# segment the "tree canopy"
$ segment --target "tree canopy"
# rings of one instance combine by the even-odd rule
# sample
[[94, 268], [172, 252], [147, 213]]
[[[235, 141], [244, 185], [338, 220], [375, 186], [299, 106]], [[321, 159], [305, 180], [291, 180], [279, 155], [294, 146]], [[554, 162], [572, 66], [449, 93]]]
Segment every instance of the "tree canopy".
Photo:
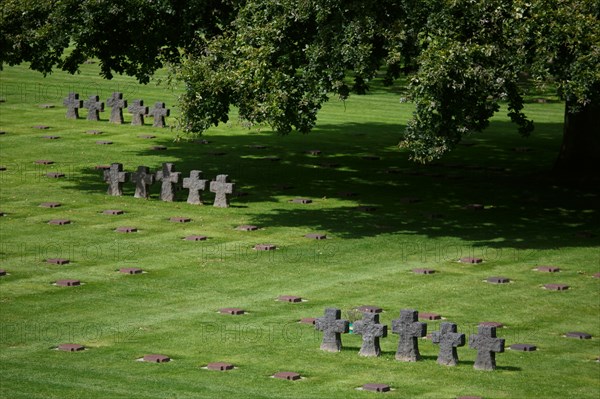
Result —
[[386, 70], [385, 82], [392, 85], [402, 72], [410, 74], [407, 100], [417, 107], [405, 130], [400, 146], [409, 150], [412, 159], [426, 163], [447, 153], [466, 135], [483, 130], [503, 103], [522, 136], [531, 134], [534, 125], [523, 112], [525, 80], [533, 85], [551, 83], [565, 102], [565, 138], [561, 159], [587, 167], [600, 149], [600, 133], [595, 123], [600, 94], [600, 2], [594, 0], [253, 0], [146, 1], [70, 0], [61, 1], [5, 0], [1, 17], [0, 64], [30, 61], [32, 68], [46, 73], [56, 66], [72, 72], [90, 56], [100, 59], [102, 74], [109, 79], [113, 72], [131, 74], [145, 83], [156, 69], [169, 62], [185, 89], [180, 99], [182, 114], [178, 126], [186, 132], [199, 133], [227, 119], [231, 106], [237, 106], [240, 117], [250, 123], [267, 123], [283, 135], [295, 129], [305, 134], [314, 127], [320, 107], [333, 95], [345, 100], [352, 92], [365, 93], [377, 71]]

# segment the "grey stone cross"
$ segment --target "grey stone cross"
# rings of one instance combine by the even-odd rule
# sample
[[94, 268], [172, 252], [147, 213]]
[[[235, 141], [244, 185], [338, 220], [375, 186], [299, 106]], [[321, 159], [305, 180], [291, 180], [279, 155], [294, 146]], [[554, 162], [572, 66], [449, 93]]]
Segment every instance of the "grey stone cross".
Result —
[[127, 180], [129, 174], [127, 172], [123, 172], [123, 165], [119, 163], [113, 163], [108, 170], [104, 170], [103, 174], [104, 176], [104, 181], [108, 183], [109, 185], [107, 192], [109, 195], [116, 196], [122, 196], [122, 186]]
[[139, 198], [148, 198], [149, 194], [148, 190], [149, 186], [155, 182], [154, 174], [151, 173], [148, 167], [144, 166], [138, 166], [137, 171], [131, 174], [131, 180], [136, 186], [134, 197]]
[[132, 115], [131, 125], [144, 125], [144, 115], [148, 114], [149, 110], [147, 106], [144, 106], [144, 102], [140, 99], [141, 100], [133, 100], [133, 102], [127, 109]]
[[379, 341], [381, 337], [387, 337], [387, 325], [379, 324], [379, 314], [363, 312], [363, 320], [359, 320], [353, 323], [353, 330], [354, 334], [361, 335], [363, 340], [359, 355], [364, 356], [379, 356], [381, 352]]
[[153, 116], [154, 120], [153, 125], [155, 127], [166, 127], [165, 120], [165, 116], [170, 116], [170, 110], [165, 107], [165, 102], [156, 102], [153, 108], [150, 110], [148, 114]]
[[427, 324], [418, 321], [418, 311], [410, 309], [402, 309], [400, 312], [400, 318], [392, 321], [392, 332], [399, 335], [399, 342], [395, 358], [400, 361], [411, 362], [418, 361], [420, 358], [420, 354], [418, 348], [418, 338], [425, 336], [427, 331]]
[[215, 180], [210, 182], [210, 191], [215, 193], [214, 207], [220, 207], [225, 208], [229, 207], [229, 199], [227, 195], [233, 193], [234, 185], [233, 183], [229, 183], [228, 175], [221, 174], [217, 176]]
[[457, 325], [453, 323], [445, 322], [440, 324], [440, 331], [436, 331], [432, 333], [432, 342], [435, 344], [439, 344], [439, 352], [437, 360], [438, 364], [449, 366], [457, 366], [458, 360], [457, 347], [465, 346], [465, 335], [457, 332]]
[[189, 177], [183, 179], [183, 188], [189, 189], [189, 192], [187, 202], [191, 204], [202, 204], [202, 200], [200, 191], [206, 190], [208, 180], [202, 179], [202, 171], [196, 170], [192, 170]]
[[106, 104], [111, 108], [111, 113], [109, 121], [112, 123], [121, 124], [124, 122], [122, 109], [127, 107], [127, 100], [123, 100], [123, 93], [119, 92], [113, 92], [111, 97], [107, 100]]
[[475, 369], [484, 370], [493, 370], [496, 368], [495, 357], [495, 353], [500, 353], [504, 352], [505, 339], [496, 338], [496, 327], [490, 326], [479, 326], [478, 328], [478, 334], [473, 334], [469, 336], [469, 347], [478, 351], [474, 366]]
[[89, 99], [83, 102], [83, 108], [88, 108], [87, 120], [95, 121], [99, 121], [99, 112], [104, 112], [104, 102], [100, 102], [99, 96], [95, 95], [89, 97]]
[[79, 119], [78, 109], [83, 107], [83, 101], [79, 99], [79, 93], [69, 93], [67, 98], [63, 99], [63, 105], [67, 106], [66, 118], [71, 119]]
[[156, 172], [156, 181], [162, 182], [160, 197], [161, 200], [165, 201], [170, 202], [174, 201], [175, 195], [175, 189], [174, 185], [179, 182], [180, 176], [180, 172], [174, 172], [174, 163], [162, 163], [162, 170]]
[[320, 348], [321, 350], [331, 352], [338, 352], [342, 349], [341, 334], [349, 332], [349, 322], [346, 320], [341, 320], [341, 313], [340, 309], [332, 308], [325, 308], [324, 317], [318, 318], [315, 321], [315, 329], [323, 332], [323, 339]]

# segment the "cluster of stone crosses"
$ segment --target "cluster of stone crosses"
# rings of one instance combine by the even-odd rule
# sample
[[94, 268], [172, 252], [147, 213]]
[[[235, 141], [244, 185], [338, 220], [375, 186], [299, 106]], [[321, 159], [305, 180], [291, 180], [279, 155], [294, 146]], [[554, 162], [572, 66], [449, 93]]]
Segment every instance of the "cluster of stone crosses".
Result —
[[[153, 108], [145, 107], [143, 100], [139, 99], [133, 100], [133, 104], [129, 106], [127, 100], [123, 99], [123, 93], [119, 92], [113, 92], [111, 96], [105, 103], [111, 108], [110, 122], [120, 124], [124, 124], [123, 111], [125, 107], [132, 116], [131, 125], [139, 126], [144, 124], [144, 116], [150, 116], [154, 118], [153, 127], [166, 127], [165, 121], [165, 117], [170, 115], [170, 110], [167, 109], [164, 102], [156, 102]], [[100, 117], [100, 112], [104, 112], [104, 102], [100, 101], [99, 95], [92, 95], [85, 101], [79, 99], [79, 94], [71, 92], [64, 100], [63, 105], [67, 106], [66, 118], [71, 119], [79, 119], [79, 109], [84, 108], [88, 110], [87, 116], [87, 120], [98, 121]]]
[[[176, 188], [181, 179], [181, 172], [175, 172], [174, 163], [163, 163], [161, 170], [152, 173], [148, 166], [138, 166], [137, 171], [132, 173], [123, 171], [123, 165], [119, 163], [112, 163], [110, 168], [104, 171], [104, 181], [109, 184], [107, 194], [120, 197], [123, 193], [123, 184], [129, 181], [134, 183], [136, 187], [134, 197], [139, 198], [149, 199], [149, 187], [156, 182], [161, 182], [160, 200], [170, 202], [174, 201]], [[203, 179], [203, 172], [198, 170], [192, 170], [189, 177], [182, 179], [182, 186], [189, 190], [187, 202], [191, 204], [202, 205], [201, 191], [206, 190], [209, 180]], [[209, 191], [215, 193], [214, 207], [229, 208], [229, 199], [228, 195], [233, 194], [235, 184], [229, 182], [228, 175], [220, 174], [209, 185]]]
[[[418, 320], [418, 311], [411, 309], [400, 309], [400, 318], [392, 321], [392, 333], [399, 334], [399, 342], [395, 358], [400, 361], [409, 362], [414, 362], [419, 360], [418, 338], [425, 337], [427, 333], [427, 324]], [[470, 334], [469, 339], [469, 347], [478, 351], [474, 365], [474, 369], [485, 370], [492, 370], [496, 369], [495, 354], [504, 352], [505, 340], [496, 337], [496, 327], [482, 325], [478, 326], [478, 334]], [[323, 338], [320, 350], [331, 352], [340, 352], [342, 347], [341, 334], [349, 332], [349, 321], [341, 319], [341, 310], [334, 308], [325, 308], [324, 317], [315, 319], [315, 329], [323, 332]], [[379, 324], [379, 313], [363, 312], [363, 318], [353, 323], [353, 333], [362, 336], [362, 345], [358, 355], [365, 356], [380, 356], [379, 339], [387, 336], [387, 325]], [[448, 366], [456, 366], [458, 362], [457, 347], [465, 346], [465, 334], [458, 333], [456, 324], [444, 321], [440, 326], [440, 330], [432, 333], [431, 339], [434, 344], [438, 344], [440, 348], [437, 363]]]

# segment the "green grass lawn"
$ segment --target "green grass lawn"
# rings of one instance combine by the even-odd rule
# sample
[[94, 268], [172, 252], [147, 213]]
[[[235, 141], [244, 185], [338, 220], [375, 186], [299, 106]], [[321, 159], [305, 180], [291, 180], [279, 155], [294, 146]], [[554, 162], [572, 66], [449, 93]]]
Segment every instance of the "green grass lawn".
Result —
[[[142, 97], [147, 105], [163, 100], [176, 116], [176, 92], [154, 83], [144, 87], [125, 77], [106, 82], [97, 77], [97, 65], [85, 65], [78, 76], [57, 73], [45, 78], [21, 65], [0, 72], [0, 139], [0, 212], [0, 267], [9, 273], [0, 278], [0, 398], [367, 398], [378, 394], [355, 389], [369, 382], [389, 384], [394, 390], [381, 395], [402, 398], [452, 398], [468, 394], [488, 398], [597, 398], [600, 392], [600, 280], [592, 275], [600, 271], [599, 188], [555, 181], [548, 173], [560, 145], [563, 103], [529, 103], [526, 111], [537, 122], [535, 135], [523, 140], [504, 116], [499, 114], [488, 130], [471, 138], [440, 162], [426, 167], [414, 164], [396, 147], [412, 106], [400, 103], [396, 92], [374, 85], [368, 96], [353, 96], [346, 104], [332, 99], [322, 110], [316, 130], [308, 135], [277, 136], [267, 128], [247, 130], [239, 124], [234, 112], [230, 123], [206, 132], [207, 144], [173, 140], [178, 132], [153, 127], [109, 124], [107, 110], [100, 122], [66, 119], [62, 99], [73, 90], [84, 99], [97, 93], [105, 102], [113, 91], [122, 91], [129, 101]], [[469, 336], [483, 320], [503, 322], [497, 334], [507, 342], [537, 344], [538, 352], [507, 351], [497, 355], [497, 371], [474, 371], [475, 349], [459, 348], [460, 365], [450, 368], [436, 364], [438, 348], [427, 339], [420, 340], [421, 362], [403, 363], [393, 360], [399, 336], [392, 334], [382, 340], [381, 358], [359, 358], [360, 336], [344, 335], [342, 353], [320, 352], [321, 334], [298, 319], [321, 316], [327, 306], [347, 311], [364, 304], [382, 306], [381, 322], [390, 325], [404, 307], [440, 314]], [[202, 170], [208, 179], [225, 172], [247, 196], [235, 197], [227, 210], [211, 207], [212, 193], [205, 194], [205, 207], [186, 204], [187, 191], [178, 192], [178, 202], [168, 203], [158, 200], [159, 184], [153, 185], [150, 201], [133, 198], [134, 185], [126, 183], [123, 197], [106, 196], [106, 186], [95, 166], [120, 162], [128, 172], [143, 164], [156, 171], [163, 162], [173, 162], [185, 178], [193, 168]], [[172, 357], [171, 363], [151, 364], [135, 360], [154, 352]], [[88, 350], [74, 354], [51, 349], [62, 343], [84, 344]], [[216, 361], [232, 362], [237, 368], [225, 373], [201, 368]], [[278, 371], [296, 371], [306, 378], [293, 382], [270, 378]], [[61, 288], [50, 284], [64, 278], [81, 279], [83, 286]], [[218, 314], [222, 307], [243, 307], [248, 313], [239, 317]], [[299, 295], [307, 301], [295, 304], [276, 302], [278, 295]], [[557, 293], [541, 288], [545, 283], [567, 283], [571, 289]], [[562, 337], [568, 331], [582, 331], [594, 335], [590, 341]], [[511, 284], [494, 285], [483, 282], [488, 276], [509, 276]], [[258, 252], [250, 249], [259, 242], [276, 244], [275, 252]], [[477, 266], [456, 262], [462, 256], [482, 257], [485, 261]], [[531, 270], [540, 265], [560, 266], [560, 273], [542, 273]], [[124, 276], [117, 269], [138, 266], [148, 273]], [[208, 241], [192, 242], [181, 240], [192, 233], [209, 236]], [[45, 258], [70, 258], [68, 266], [49, 265]], [[114, 233], [118, 226], [137, 226], [137, 234]], [[412, 268], [435, 268], [436, 275], [415, 275]], [[234, 230], [242, 223], [261, 227], [252, 233]], [[305, 233], [327, 233], [328, 240], [308, 240]], [[192, 218], [190, 224], [169, 223], [174, 215]], [[466, 211], [465, 204], [484, 203], [485, 211]], [[71, 219], [70, 225], [54, 226], [46, 223], [57, 218]], [[126, 214], [115, 216], [101, 214], [105, 209], [122, 209]], [[49, 210], [38, 204], [53, 200], [63, 205]], [[49, 179], [45, 172], [65, 172], [65, 179]], [[312, 204], [289, 203], [295, 197], [311, 198]], [[33, 164], [39, 158], [55, 161], [47, 167]], [[375, 212], [356, 211], [358, 205], [377, 207]], [[429, 333], [439, 328], [439, 321], [428, 322]], [[167, 145], [167, 151], [152, 151], [151, 145]], [[86, 135], [91, 128], [103, 131], [101, 136]], [[318, 157], [305, 152], [313, 148], [323, 151]], [[531, 152], [515, 152], [514, 147], [531, 147]], [[338, 163], [338, 168], [323, 168], [320, 163]], [[43, 139], [44, 134], [61, 136], [58, 140]], [[359, 193], [352, 198], [339, 195], [347, 191]], [[113, 145], [97, 145], [98, 140], [111, 140]], [[578, 236], [581, 231], [590, 231], [595, 237]], [[377, 155], [381, 160], [362, 159], [367, 155]], [[156, 135], [155, 139], [138, 138], [143, 134]], [[277, 155], [278, 162], [263, 158]], [[48, 131], [32, 128], [44, 124]]]

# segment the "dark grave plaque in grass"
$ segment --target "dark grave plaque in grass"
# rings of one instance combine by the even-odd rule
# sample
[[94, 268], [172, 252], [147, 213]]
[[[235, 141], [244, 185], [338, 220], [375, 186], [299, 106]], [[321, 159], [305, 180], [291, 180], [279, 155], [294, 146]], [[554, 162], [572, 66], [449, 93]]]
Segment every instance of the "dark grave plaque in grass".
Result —
[[358, 211], [367, 212], [373, 212], [377, 211], [377, 207], [372, 206], [368, 206], [360, 205], [362, 206], [358, 206], [355, 208], [354, 209]]
[[514, 344], [509, 347], [511, 350], [529, 352], [538, 350], [537, 349], [537, 347], [535, 345], [529, 344]]
[[595, 278], [600, 278], [600, 273], [596, 273], [592, 276]]
[[486, 279], [486, 282], [493, 284], [506, 284], [510, 282], [510, 279], [506, 277], [498, 276], [494, 276]]
[[101, 213], [108, 215], [120, 215], [124, 214], [124, 211], [122, 210], [117, 210], [111, 209], [113, 210], [105, 210]]
[[276, 250], [276, 245], [272, 244], [257, 244], [254, 246], [254, 250], [261, 251], [269, 251]]
[[290, 200], [287, 202], [302, 204], [309, 204], [313, 202], [311, 199], [305, 198], [295, 198]]
[[464, 208], [467, 210], [480, 211], [484, 210], [485, 209], [485, 205], [481, 204], [467, 204]]
[[226, 152], [220, 151], [212, 151], [214, 152], [210, 152], [207, 154], [214, 156], [223, 156], [227, 154]]
[[160, 354], [148, 354], [150, 355], [145, 355], [142, 359], [144, 362], [161, 363], [169, 362], [171, 360], [168, 356]]
[[565, 337], [578, 339], [591, 339], [592, 337], [592, 335], [584, 332], [567, 332], [565, 335]]
[[44, 202], [39, 205], [40, 207], [51, 208], [56, 208], [61, 206], [61, 203], [55, 202]]
[[360, 158], [364, 160], [377, 161], [381, 159], [381, 157], [374, 155], [365, 155]]
[[6, 270], [2, 269], [0, 269], [0, 276], [6, 276], [7, 274]]
[[37, 160], [36, 159], [35, 164], [46, 165], [54, 164], [54, 161], [50, 160]]
[[48, 258], [47, 260], [46, 258], [46, 263], [61, 265], [69, 264], [70, 262], [70, 260], [69, 259], [61, 258]]
[[379, 313], [373, 313], [363, 312], [363, 319], [353, 322], [353, 333], [362, 336], [362, 344], [359, 353], [360, 356], [373, 357], [377, 357], [381, 355], [380, 342], [379, 344], [380, 338], [387, 337], [387, 325], [379, 323]]
[[289, 190], [293, 188], [294, 188], [294, 186], [289, 184], [274, 184], [273, 187], [279, 190]]
[[129, 268], [123, 268], [119, 269], [119, 272], [125, 274], [139, 274], [143, 273], [143, 270], [141, 268], [131, 267]]
[[570, 288], [568, 285], [564, 284], [559, 284], [553, 283], [551, 284], [545, 284], [543, 287], [548, 290], [557, 291], [564, 291], [569, 289]]
[[172, 217], [169, 219], [171, 222], [178, 223], [187, 223], [191, 222], [191, 218], [183, 217]]
[[302, 324], [304, 324], [315, 325], [316, 321], [316, 318], [310, 317], [306, 318], [302, 318], [299, 322]]
[[477, 350], [477, 356], [474, 364], [474, 368], [480, 370], [494, 370], [496, 367], [495, 354], [504, 352], [505, 340], [496, 337], [496, 328], [488, 326], [478, 326], [478, 334], [471, 334], [469, 337], [469, 347]]
[[580, 231], [575, 234], [575, 235], [580, 238], [592, 238], [596, 236], [595, 234], [589, 231]]
[[152, 146], [151, 149], [155, 151], [163, 151], [167, 150], [167, 147], [163, 145], [159, 145], [155, 146]]
[[63, 351], [74, 352], [78, 351], [82, 351], [86, 348], [82, 345], [78, 344], [62, 344], [58, 345], [57, 349]]
[[139, 138], [148, 139], [153, 139], [157, 137], [155, 135], [147, 134], [143, 134], [138, 136]]
[[303, 236], [306, 238], [312, 239], [321, 240], [327, 239], [327, 236], [324, 234], [314, 233], [310, 233]]
[[0, 135], [5, 135], [6, 133], [6, 131], [2, 130], [0, 130]]
[[128, 227], [122, 226], [124, 227], [119, 227], [115, 229], [116, 232], [125, 233], [132, 233], [137, 232], [137, 228], [133, 227]]
[[243, 225], [236, 227], [236, 230], [243, 231], [253, 231], [258, 230], [258, 227], [253, 225]]
[[481, 322], [477, 325], [481, 326], [485, 326], [499, 328], [503, 328], [504, 326], [504, 324], [499, 322], [489, 321], [484, 321], [486, 322]]
[[5, 171], [8, 169], [4, 166], [0, 166], [0, 171]]
[[66, 225], [71, 223], [71, 221], [67, 219], [55, 219], [48, 221], [48, 224], [53, 225]]
[[464, 263], [478, 264], [483, 262], [483, 260], [482, 258], [472, 257], [463, 257], [459, 259], [459, 262]]
[[223, 314], [232, 315], [241, 315], [245, 314], [245, 310], [244, 310], [240, 308], [221, 308], [220, 310], [219, 308], [219, 313]]
[[219, 362], [213, 362], [215, 363], [210, 363], [207, 365], [207, 369], [211, 370], [222, 371], [226, 371], [234, 369], [234, 365], [229, 363]]
[[441, 315], [434, 313], [424, 313], [422, 312], [418, 314], [419, 319], [430, 320], [439, 320], [441, 319]]
[[416, 274], [420, 274], [425, 275], [434, 274], [436, 271], [434, 269], [420, 268], [416, 268], [418, 269], [413, 269], [412, 272]]
[[559, 272], [560, 270], [560, 268], [552, 266], [539, 266], [535, 268], [536, 271], [543, 272], [551, 272], [549, 273]]
[[265, 145], [260, 145], [254, 144], [256, 145], [248, 145], [249, 148], [258, 149], [266, 149], [269, 147]]
[[207, 237], [202, 235], [192, 235], [184, 238], [184, 240], [191, 241], [203, 241], [207, 240]]
[[341, 197], [353, 197], [358, 196], [358, 193], [354, 192], [346, 191], [341, 191], [343, 192], [338, 192], [337, 195]]
[[325, 163], [320, 163], [320, 166], [324, 168], [328, 168], [333, 169], [340, 168], [341, 166], [341, 164], [333, 162], [323, 162]]
[[80, 280], [74, 279], [61, 279], [63, 280], [58, 280], [54, 283], [58, 286], [64, 286], [68, 287], [75, 286], [80, 286], [81, 283]]
[[0, 217], [3, 217], [7, 215], [7, 213], [2, 211], [0, 211]]
[[297, 303], [302, 302], [302, 298], [297, 296], [287, 295], [282, 295], [277, 298], [278, 301], [284, 302]]
[[112, 141], [104, 140], [103, 140], [96, 141], [96, 144], [99, 145], [112, 145], [113, 143]]
[[427, 335], [427, 324], [418, 321], [418, 311], [410, 309], [401, 309], [400, 314], [400, 318], [392, 321], [392, 332], [399, 335], [399, 341], [395, 358], [397, 360], [407, 362], [414, 362], [420, 360], [420, 355], [418, 347], [418, 339]]
[[93, 135], [99, 135], [103, 134], [103, 132], [99, 130], [91, 129], [92, 130], [88, 130], [87, 129], [86, 134]]
[[50, 127], [46, 125], [36, 125], [32, 127], [35, 129], [46, 130], [48, 130]]
[[52, 135], [46, 135], [41, 137], [44, 139], [51, 140], [56, 140], [60, 139], [60, 136]]
[[279, 372], [275, 374], [274, 373], [273, 377], [279, 379], [290, 380], [292, 381], [301, 379], [301, 375], [299, 373], [293, 372]]
[[47, 177], [56, 179], [65, 177], [65, 174], [61, 172], [50, 172], [46, 173], [46, 175]]
[[193, 141], [198, 144], [201, 144], [205, 145], [210, 144], [210, 141], [208, 140], [203, 139], [200, 139]]
[[531, 152], [533, 149], [530, 147], [514, 147], [512, 150], [515, 152], [522, 153]]
[[362, 389], [366, 391], [379, 392], [387, 392], [391, 390], [390, 386], [386, 384], [374, 383], [370, 383], [362, 385]]
[[380, 307], [371, 305], [363, 305], [356, 308], [357, 311], [365, 313], [380, 313], [384, 310]]
[[273, 162], [278, 162], [282, 159], [280, 157], [274, 156], [269, 156], [261, 158], [263, 160]]
[[315, 155], [321, 155], [322, 153], [322, 151], [317, 149], [313, 149], [315, 150], [309, 150], [305, 152], [308, 154], [317, 156]]

